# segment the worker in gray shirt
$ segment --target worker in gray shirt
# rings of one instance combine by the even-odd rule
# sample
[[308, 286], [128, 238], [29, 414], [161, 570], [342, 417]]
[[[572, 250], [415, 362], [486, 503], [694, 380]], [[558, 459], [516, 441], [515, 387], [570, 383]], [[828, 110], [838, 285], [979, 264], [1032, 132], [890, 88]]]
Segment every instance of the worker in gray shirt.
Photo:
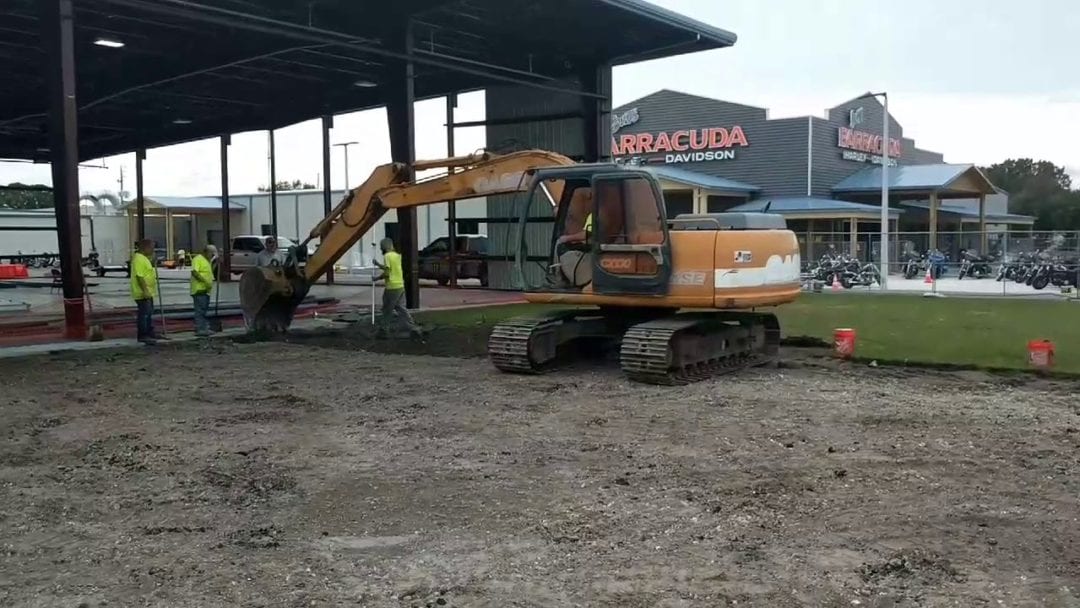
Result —
[[266, 239], [264, 249], [256, 255], [256, 266], [261, 267], [267, 267], [275, 265], [284, 265], [284, 257], [278, 248], [277, 240], [275, 236], [271, 236]]
[[[285, 258], [279, 250], [276, 237], [272, 236], [268, 236], [265, 240], [264, 249], [257, 254], [255, 264], [258, 267], [282, 266], [284, 263]], [[245, 326], [249, 332], [253, 329], [254, 318], [248, 316], [247, 312], [243, 312]]]

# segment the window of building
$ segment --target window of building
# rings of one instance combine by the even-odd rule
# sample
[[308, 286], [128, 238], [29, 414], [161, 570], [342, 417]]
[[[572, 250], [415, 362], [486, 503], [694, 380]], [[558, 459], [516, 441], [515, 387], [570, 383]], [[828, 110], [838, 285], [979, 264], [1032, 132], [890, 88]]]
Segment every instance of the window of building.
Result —
[[458, 219], [456, 222], [456, 230], [457, 234], [479, 234], [479, 220], [475, 219]]
[[663, 192], [667, 218], [674, 218], [681, 214], [690, 214], [694, 213], [694, 199], [693, 192], [688, 190], [671, 190]]
[[707, 213], [721, 213], [726, 212], [734, 207], [747, 202], [745, 198], [729, 196], [715, 195], [709, 195], [707, 198]]

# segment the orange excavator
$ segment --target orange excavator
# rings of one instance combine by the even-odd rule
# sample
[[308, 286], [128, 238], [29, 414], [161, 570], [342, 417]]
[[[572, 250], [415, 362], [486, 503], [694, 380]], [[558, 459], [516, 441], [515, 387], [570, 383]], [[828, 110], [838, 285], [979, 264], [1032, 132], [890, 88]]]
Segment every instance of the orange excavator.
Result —
[[[514, 275], [528, 302], [563, 305], [544, 313], [504, 321], [492, 328], [487, 353], [496, 369], [514, 373], [542, 373], [560, 365], [576, 353], [590, 352], [585, 343], [617, 346], [621, 367], [630, 379], [653, 384], [683, 384], [770, 361], [779, 353], [780, 329], [776, 315], [753, 310], [792, 302], [800, 295], [800, 258], [797, 240], [780, 216], [764, 213], [685, 214], [668, 219], [659, 180], [648, 167], [615, 163], [580, 164], [557, 153], [534, 150], [499, 155], [485, 152], [463, 157], [379, 166], [364, 183], [350, 192], [295, 251], [306, 252], [307, 242], [318, 238], [319, 246], [302, 267], [293, 256], [282, 266], [248, 269], [240, 280], [241, 305], [257, 330], [284, 331], [290, 326], [293, 313], [312, 285], [388, 211], [472, 197], [525, 193], [519, 206]], [[554, 225], [549, 241], [526, 229], [534, 221]], [[424, 180], [411, 180], [412, 171], [445, 169], [447, 173]]]

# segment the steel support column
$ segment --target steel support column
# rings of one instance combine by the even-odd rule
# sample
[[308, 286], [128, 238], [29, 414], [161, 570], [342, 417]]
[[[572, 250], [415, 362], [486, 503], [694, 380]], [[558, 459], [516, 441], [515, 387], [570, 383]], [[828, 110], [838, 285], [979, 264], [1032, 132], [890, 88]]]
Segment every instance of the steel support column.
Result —
[[602, 93], [602, 69], [597, 66], [588, 66], [579, 73], [582, 91], [592, 95], [579, 97], [583, 113], [583, 161], [588, 162], [597, 162], [606, 156], [603, 151], [603, 114], [604, 108], [603, 99], [593, 96]]
[[143, 162], [146, 157], [146, 152], [145, 148], [141, 148], [136, 151], [135, 180], [136, 179], [136, 225], [138, 241], [146, 238], [145, 217], [144, 185], [143, 170]]
[[[456, 201], [451, 199], [448, 203], [448, 229], [449, 251], [449, 285], [451, 289], [458, 288], [457, 275], [457, 263], [456, 240], [457, 236], [456, 215]], [[457, 94], [449, 94], [446, 99], [447, 151], [447, 158], [455, 158], [455, 135], [454, 110], [457, 105]], [[449, 172], [453, 173], [453, 168], [449, 168]]]
[[979, 199], [979, 229], [980, 233], [979, 242], [979, 254], [985, 256], [988, 252], [988, 238], [986, 224], [986, 194], [980, 194]]
[[[390, 139], [392, 161], [409, 165], [407, 179], [415, 179], [415, 173], [412, 167], [415, 162], [414, 77], [414, 65], [411, 59], [388, 61], [384, 77], [385, 97]], [[399, 231], [399, 250], [402, 256], [406, 301], [407, 307], [411, 309], [419, 308], [418, 258], [416, 216], [416, 208], [396, 209]], [[395, 27], [388, 38], [389, 47], [411, 58], [413, 48], [413, 25], [411, 19], [403, 17], [403, 21]]]
[[850, 232], [849, 236], [850, 240], [850, 255], [853, 257], [857, 257], [858, 253], [858, 219], [853, 216], [850, 220]]
[[937, 250], [938, 213], [939, 201], [937, 192], [933, 192], [930, 196], [929, 209], [929, 239], [928, 250]]
[[[323, 185], [323, 195], [324, 217], [329, 216], [333, 208], [332, 200], [331, 177], [331, 154], [330, 131], [333, 126], [333, 116], [326, 115], [321, 118], [322, 136]], [[325, 275], [327, 284], [334, 284], [334, 267], [332, 263], [327, 270]]]
[[277, 197], [276, 162], [274, 131], [271, 129], [268, 136], [269, 158], [270, 198], [270, 214], [272, 230], [272, 235], [276, 238], [278, 235], [278, 220]]
[[41, 0], [42, 31], [47, 59], [46, 70], [49, 81], [49, 121], [50, 155], [65, 317], [65, 335], [69, 338], [80, 339], [86, 337], [86, 317], [84, 305], [84, 282], [81, 260], [81, 222], [79, 202], [76, 76], [74, 49], [74, 12], [72, 0]]
[[219, 280], [227, 282], [231, 279], [231, 215], [229, 189], [228, 154], [231, 138], [228, 134], [220, 137], [220, 146], [222, 218], [222, 240], [220, 252], [221, 257], [219, 265]]

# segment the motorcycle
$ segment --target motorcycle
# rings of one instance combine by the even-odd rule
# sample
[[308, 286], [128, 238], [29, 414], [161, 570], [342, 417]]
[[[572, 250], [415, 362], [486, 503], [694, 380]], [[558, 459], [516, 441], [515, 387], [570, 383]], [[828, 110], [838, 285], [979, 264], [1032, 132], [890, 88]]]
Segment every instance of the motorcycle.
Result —
[[916, 278], [920, 272], [924, 268], [922, 265], [922, 257], [914, 253], [905, 254], [905, 259], [901, 270], [904, 278], [910, 280]]
[[1062, 259], [1051, 260], [1047, 259], [1038, 264], [1032, 273], [1030, 284], [1035, 290], [1041, 290], [1051, 284], [1059, 287], [1070, 286], [1077, 287], [1077, 271], [1075, 263], [1067, 265]]
[[988, 257], [980, 256], [974, 251], [961, 248], [960, 252], [961, 258], [961, 262], [958, 275], [958, 281], [966, 277], [983, 279], [993, 273], [991, 265], [992, 260]]

